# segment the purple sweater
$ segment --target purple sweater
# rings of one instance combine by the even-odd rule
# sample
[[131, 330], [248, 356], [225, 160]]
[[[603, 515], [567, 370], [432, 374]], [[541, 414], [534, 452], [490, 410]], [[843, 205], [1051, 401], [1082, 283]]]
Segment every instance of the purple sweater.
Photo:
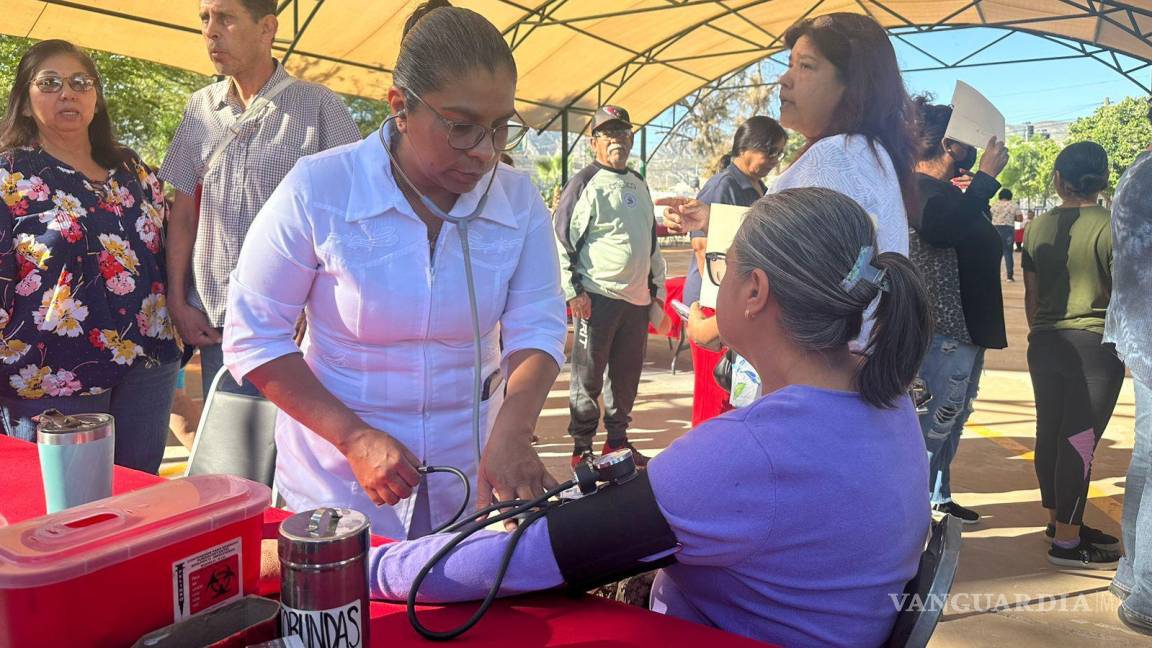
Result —
[[[650, 462], [648, 469], [657, 502], [683, 547], [677, 563], [659, 572], [651, 597], [654, 610], [782, 646], [816, 645], [845, 646], [879, 645], [889, 633], [897, 611], [893, 599], [915, 572], [930, 522], [926, 454], [912, 403], [903, 398], [896, 409], [875, 409], [856, 394], [792, 385], [768, 395], [749, 406], [710, 420], [681, 438]], [[482, 598], [490, 585], [508, 536], [499, 532], [481, 532], [462, 545], [423, 583], [421, 601], [447, 602]], [[375, 597], [403, 600], [417, 571], [449, 537], [441, 535], [378, 547], [371, 556], [372, 590]], [[563, 583], [551, 549], [546, 524], [541, 520], [525, 533], [500, 592], [502, 596], [549, 588]]]

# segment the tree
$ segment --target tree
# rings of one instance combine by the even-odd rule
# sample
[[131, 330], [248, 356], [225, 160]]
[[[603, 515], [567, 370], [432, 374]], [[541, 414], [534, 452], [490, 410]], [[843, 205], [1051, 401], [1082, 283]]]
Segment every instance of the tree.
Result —
[[1047, 137], [1036, 137], [1027, 141], [1017, 135], [1008, 137], [1007, 145], [1010, 155], [1009, 162], [998, 178], [1003, 186], [1013, 191], [1014, 197], [1043, 205], [1055, 195], [1051, 180], [1055, 159], [1062, 147]]
[[776, 93], [776, 85], [764, 83], [764, 75], [758, 63], [739, 73], [722, 87], [706, 95], [692, 107], [692, 114], [685, 119], [683, 131], [690, 140], [690, 151], [710, 165], [710, 174], [718, 171], [720, 158], [730, 151], [733, 135], [738, 125], [748, 118], [760, 114], [766, 114]]
[[537, 184], [547, 205], [551, 208], [562, 188], [560, 184], [562, 167], [562, 158], [559, 154], [548, 158], [535, 160], [535, 167], [537, 179]]
[[1068, 143], [1083, 141], [1092, 141], [1098, 143], [1107, 151], [1111, 168], [1109, 195], [1122, 174], [1152, 141], [1152, 124], [1148, 123], [1149, 106], [1142, 98], [1130, 97], [1116, 103], [1107, 103], [1099, 108], [1091, 115], [1077, 119], [1070, 127]]
[[[140, 59], [97, 51], [90, 51], [101, 77], [115, 133], [123, 144], [135, 150], [146, 162], [156, 165], [160, 163], [181, 120], [189, 97], [194, 91], [212, 82], [210, 77]], [[0, 36], [0, 89], [5, 106], [20, 58], [34, 40]], [[390, 112], [384, 101], [353, 97], [344, 98], [363, 135], [376, 128]]]

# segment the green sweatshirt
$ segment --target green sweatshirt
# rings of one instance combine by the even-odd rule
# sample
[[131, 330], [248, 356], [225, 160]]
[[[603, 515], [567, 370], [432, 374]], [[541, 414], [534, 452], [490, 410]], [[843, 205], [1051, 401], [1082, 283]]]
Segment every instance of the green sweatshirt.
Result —
[[650, 304], [653, 298], [664, 299], [665, 264], [657, 244], [654, 208], [649, 190], [643, 178], [632, 169], [616, 170], [594, 162], [574, 176], [564, 188], [554, 218], [565, 298], [569, 300], [586, 291], [641, 306]]

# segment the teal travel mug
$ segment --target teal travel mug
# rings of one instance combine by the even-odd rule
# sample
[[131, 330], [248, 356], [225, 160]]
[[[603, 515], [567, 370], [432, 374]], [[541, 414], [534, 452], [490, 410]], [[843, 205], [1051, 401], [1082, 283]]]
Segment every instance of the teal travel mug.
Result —
[[87, 414], [65, 415], [56, 410], [49, 410], [38, 417], [37, 440], [47, 511], [52, 513], [75, 506], [111, 496], [114, 453], [114, 418], [107, 414]]

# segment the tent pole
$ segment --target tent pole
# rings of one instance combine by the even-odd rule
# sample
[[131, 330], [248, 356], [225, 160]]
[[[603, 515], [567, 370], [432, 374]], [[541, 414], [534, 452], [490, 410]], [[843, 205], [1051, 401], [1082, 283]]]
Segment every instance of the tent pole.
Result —
[[640, 130], [641, 164], [640, 172], [641, 176], [646, 178], [646, 171], [648, 162], [647, 149], [646, 127], [642, 126]]
[[569, 129], [568, 110], [563, 110], [561, 114], [562, 141], [561, 144], [561, 187], [565, 186], [568, 182], [569, 166]]

